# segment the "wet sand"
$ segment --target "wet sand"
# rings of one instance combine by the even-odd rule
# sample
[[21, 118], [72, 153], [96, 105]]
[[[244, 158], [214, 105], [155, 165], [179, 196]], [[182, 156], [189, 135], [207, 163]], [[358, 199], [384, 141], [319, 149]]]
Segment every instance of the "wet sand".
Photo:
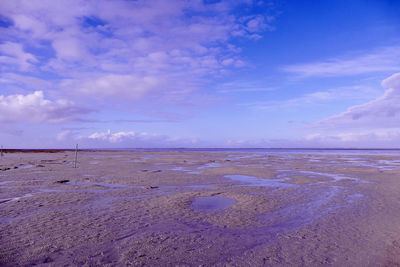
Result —
[[128, 266], [381, 266], [400, 266], [400, 156], [358, 155], [335, 155], [243, 153], [179, 152], [79, 152], [78, 168], [73, 168], [74, 153], [70, 151], [52, 153], [8, 153], [0, 159], [0, 266], [32, 265], [53, 266]]

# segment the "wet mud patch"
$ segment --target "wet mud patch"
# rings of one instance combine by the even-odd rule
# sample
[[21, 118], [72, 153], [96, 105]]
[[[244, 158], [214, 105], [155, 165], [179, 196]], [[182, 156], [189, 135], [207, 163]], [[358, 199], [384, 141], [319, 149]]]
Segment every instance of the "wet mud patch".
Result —
[[243, 183], [239, 185], [242, 186], [257, 186], [266, 187], [283, 188], [292, 187], [293, 185], [288, 183], [284, 183], [290, 179], [288, 178], [274, 179], [263, 178], [245, 175], [225, 175], [224, 177], [228, 178], [232, 180], [241, 182]]
[[[45, 159], [46, 167], [4, 171], [0, 177], [0, 199], [17, 198], [29, 193], [33, 196], [0, 203], [0, 230], [2, 234], [0, 253], [6, 266], [43, 264], [60, 265], [164, 266], [177, 265], [204, 266], [251, 266], [274, 265], [280, 266], [319, 265], [353, 266], [359, 263], [373, 262], [380, 266], [390, 263], [399, 264], [400, 246], [395, 242], [400, 234], [400, 224], [398, 219], [400, 187], [399, 170], [385, 170], [350, 164], [342, 155], [295, 155], [182, 152], [145, 153], [139, 152], [81, 152], [77, 170], [66, 164], [51, 164], [64, 159], [71, 163], [73, 153], [7, 155], [0, 168], [31, 164], [35, 166]], [[361, 157], [364, 164], [398, 165], [398, 157]], [[211, 199], [204, 211], [194, 207], [197, 199]], [[229, 199], [235, 203], [221, 203], [215, 199]], [[55, 183], [61, 180], [69, 180], [73, 183]], [[32, 173], [41, 169], [44, 173]], [[189, 173], [196, 170], [202, 173]], [[367, 184], [361, 181], [374, 181]]]

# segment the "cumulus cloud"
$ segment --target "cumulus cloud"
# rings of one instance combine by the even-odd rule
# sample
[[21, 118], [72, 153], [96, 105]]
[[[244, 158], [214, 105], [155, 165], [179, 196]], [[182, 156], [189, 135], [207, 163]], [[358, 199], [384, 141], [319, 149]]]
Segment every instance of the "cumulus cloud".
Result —
[[34, 93], [23, 95], [19, 94], [6, 96], [0, 94], [0, 122], [6, 122], [27, 121], [36, 123], [43, 122], [47, 122], [54, 123], [77, 119], [77, 117], [89, 112], [88, 110], [76, 107], [73, 103], [65, 100], [52, 101], [44, 98], [44, 95], [42, 91], [35, 91]]
[[382, 96], [372, 101], [351, 107], [346, 111], [342, 113], [320, 121], [314, 124], [313, 127], [336, 129], [339, 128], [345, 128], [349, 129], [356, 128], [364, 128], [368, 129], [372, 128], [376, 129], [383, 128], [395, 128], [399, 127], [400, 123], [400, 73], [396, 73], [383, 81], [381, 86], [388, 88]]
[[355, 56], [329, 59], [324, 61], [300, 64], [289, 65], [282, 68], [283, 71], [292, 73], [297, 75], [300, 77], [322, 77], [347, 76], [379, 72], [387, 72], [389, 71], [394, 72], [400, 69], [400, 46], [394, 46], [392, 47], [386, 47], [371, 53]]
[[[247, 15], [243, 12], [234, 12], [239, 7], [249, 7], [259, 5], [259, 1], [187, 1], [183, 0], [131, 1], [121, 0], [109, 1], [103, 0], [97, 1], [75, 0], [41, 1], [3, 0], [0, 5], [0, 15], [13, 22], [9, 27], [0, 29], [6, 43], [2, 44], [0, 61], [13, 66], [24, 72], [35, 71], [37, 78], [48, 73], [54, 73], [58, 79], [52, 85], [59, 89], [58, 81], [61, 80], [61, 88], [66, 92], [106, 98], [115, 97], [137, 100], [156, 92], [160, 92], [159, 98], [163, 98], [163, 93], [169, 91], [179, 92], [186, 94], [201, 86], [200, 79], [209, 75], [218, 75], [230, 68], [237, 68], [245, 65], [238, 55], [241, 50], [230, 42], [237, 37], [252, 39], [261, 37], [262, 32], [269, 29], [272, 18], [261, 11], [257, 14]], [[14, 43], [17, 38], [22, 43]]]
[[88, 136], [89, 139], [100, 140], [107, 141], [111, 143], [121, 142], [125, 139], [137, 139], [156, 138], [159, 136], [157, 135], [149, 135], [146, 133], [136, 133], [132, 131], [126, 132], [120, 131], [122, 132], [111, 133], [110, 129], [106, 132], [96, 132]]
[[[100, 132], [95, 132], [89, 135], [85, 136], [80, 136], [76, 138], [80, 143], [92, 147], [160, 147], [178, 147], [185, 146], [190, 147], [199, 144], [199, 140], [192, 138], [188, 138], [172, 137], [165, 135], [153, 133], [131, 131], [127, 131], [111, 132], [111, 130]], [[60, 133], [61, 135], [64, 133]]]

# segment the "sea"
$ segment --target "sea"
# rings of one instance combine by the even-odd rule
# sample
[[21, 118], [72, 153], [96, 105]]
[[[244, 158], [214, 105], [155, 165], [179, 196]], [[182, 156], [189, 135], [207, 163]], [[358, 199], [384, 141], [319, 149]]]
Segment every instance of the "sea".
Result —
[[227, 153], [247, 153], [288, 154], [319, 154], [324, 155], [328, 154], [347, 155], [396, 155], [400, 156], [400, 149], [371, 149], [349, 148], [114, 148], [110, 149], [106, 148], [104, 149], [93, 149], [96, 150], [104, 150], [121, 151], [144, 152], [194, 152]]

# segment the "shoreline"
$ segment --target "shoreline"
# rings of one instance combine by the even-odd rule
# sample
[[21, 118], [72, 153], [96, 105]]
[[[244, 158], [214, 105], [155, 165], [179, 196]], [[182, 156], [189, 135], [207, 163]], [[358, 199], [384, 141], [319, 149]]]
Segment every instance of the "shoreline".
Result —
[[[359, 152], [362, 154], [370, 155], [364, 152], [399, 152], [397, 153], [391, 153], [387, 155], [400, 155], [400, 148], [175, 148], [170, 148], [78, 148], [78, 151], [87, 152], [150, 152], [154, 153], [161, 152], [190, 152], [207, 153], [205, 152], [214, 153], [271, 153], [310, 154], [324, 152], [327, 154], [346, 154], [349, 152]], [[44, 149], [40, 148], [25, 149], [9, 148], [2, 148], [3, 153], [53, 153], [75, 151], [75, 148], [62, 148], [58, 149], [52, 148], [48, 148]]]

